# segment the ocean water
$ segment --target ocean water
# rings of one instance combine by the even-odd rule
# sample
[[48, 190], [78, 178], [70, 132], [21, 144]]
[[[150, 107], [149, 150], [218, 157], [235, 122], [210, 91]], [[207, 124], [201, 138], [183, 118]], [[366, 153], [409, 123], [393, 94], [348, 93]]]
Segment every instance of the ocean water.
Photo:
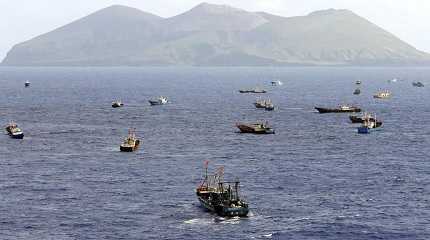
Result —
[[[430, 239], [430, 68], [93, 68], [4, 68], [0, 69], [0, 123], [4, 125], [14, 119], [27, 135], [23, 141], [10, 139], [6, 134], [0, 134], [0, 239], [264, 239]], [[250, 204], [251, 212], [248, 218], [223, 219], [207, 212], [199, 206], [194, 191], [202, 176], [204, 160], [210, 160], [211, 171], [224, 165], [226, 179], [240, 179], [244, 196]], [[357, 135], [355, 126], [349, 123], [347, 114], [317, 114], [313, 108], [317, 106], [334, 106], [342, 103], [357, 104], [383, 120], [383, 128], [368, 135]], [[235, 122], [267, 120], [275, 127], [276, 135], [256, 136], [236, 133]], [[254, 109], [255, 95], [238, 94], [237, 89], [258, 86], [265, 87], [278, 110], [271, 112]], [[132, 153], [119, 153], [119, 146], [129, 127], [134, 127], [144, 142], [139, 151]], [[168, 96], [172, 103], [164, 106], [150, 107], [147, 100], [158, 95]], [[374, 100], [371, 95], [381, 89], [389, 89], [394, 94], [390, 100]], [[119, 98], [126, 104], [123, 108], [113, 109], [110, 102]], [[352, 95], [358, 79], [362, 80], [362, 95]], [[269, 84], [275, 78], [284, 82], [283, 86], [273, 87]], [[411, 81], [422, 81], [427, 87], [414, 88]], [[26, 80], [31, 82], [31, 88], [23, 88]], [[394, 78], [399, 80], [395, 83], [387, 83]]]

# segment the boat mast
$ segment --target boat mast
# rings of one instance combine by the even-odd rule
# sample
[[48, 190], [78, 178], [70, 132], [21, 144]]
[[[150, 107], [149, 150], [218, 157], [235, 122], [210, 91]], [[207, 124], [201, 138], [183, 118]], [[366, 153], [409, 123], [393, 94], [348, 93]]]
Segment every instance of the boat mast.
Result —
[[235, 199], [233, 200], [238, 200], [239, 198], [239, 183], [240, 183], [238, 179], [235, 181]]
[[204, 164], [205, 164], [205, 179], [207, 182], [208, 174], [208, 166], [209, 162], [207, 159]]
[[220, 167], [219, 167], [217, 171], [218, 179], [219, 188], [221, 191], [222, 192], [224, 191], [223, 187], [223, 183], [224, 167], [222, 166]]
[[204, 180], [202, 184], [202, 187], [206, 182], [206, 186], [207, 188], [209, 187], [208, 176], [208, 168], [209, 160], [205, 160], [207, 161], [204, 161], [204, 165], [205, 171]]

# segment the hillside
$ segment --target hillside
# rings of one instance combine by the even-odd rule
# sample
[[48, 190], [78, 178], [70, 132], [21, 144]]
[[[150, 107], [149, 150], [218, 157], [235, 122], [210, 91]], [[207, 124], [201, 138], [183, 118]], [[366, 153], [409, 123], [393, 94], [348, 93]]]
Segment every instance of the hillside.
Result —
[[348, 10], [336, 10], [332, 9], [315, 12], [305, 16], [287, 18], [262, 12], [251, 12], [227, 6], [203, 3], [184, 13], [170, 18], [164, 18], [132, 8], [116, 5], [101, 10], [79, 20], [25, 42], [14, 45], [1, 64], [11, 66], [112, 66], [179, 65], [193, 66], [198, 65], [286, 65], [290, 64], [335, 65], [406, 64], [424, 64], [430, 62], [430, 56], [426, 53], [419, 51], [390, 33]]

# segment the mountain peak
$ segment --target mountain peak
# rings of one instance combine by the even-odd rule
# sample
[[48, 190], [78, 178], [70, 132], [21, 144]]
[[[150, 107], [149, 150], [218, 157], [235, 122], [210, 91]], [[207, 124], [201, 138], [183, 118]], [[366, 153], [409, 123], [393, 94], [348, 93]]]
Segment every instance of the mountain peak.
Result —
[[138, 9], [122, 5], [115, 4], [102, 9], [96, 12], [97, 13], [117, 13], [122, 12], [126, 13], [135, 12], [143, 13], [144, 12]]
[[334, 15], [353, 15], [357, 16], [356, 14], [351, 11], [347, 9], [337, 9], [332, 8], [328, 9], [315, 11], [309, 14], [308, 16], [317, 16]]
[[116, 9], [136, 9], [134, 8], [123, 5], [118, 4], [114, 4], [114, 5], [109, 6], [101, 10]]
[[184, 13], [169, 19], [168, 20], [171, 29], [175, 31], [247, 31], [268, 22], [266, 19], [258, 14], [239, 9], [225, 5], [219, 5], [206, 3], [202, 3]]
[[88, 16], [104, 16], [108, 17], [127, 18], [146, 18], [149, 20], [153, 20], [162, 19], [162, 18], [156, 15], [142, 11], [136, 8], [115, 4], [117, 5], [112, 5], [102, 9]]
[[190, 12], [201, 12], [213, 14], [221, 14], [231, 12], [245, 12], [244, 10], [236, 8], [226, 5], [217, 4], [213, 4], [205, 2], [203, 2], [191, 9]]

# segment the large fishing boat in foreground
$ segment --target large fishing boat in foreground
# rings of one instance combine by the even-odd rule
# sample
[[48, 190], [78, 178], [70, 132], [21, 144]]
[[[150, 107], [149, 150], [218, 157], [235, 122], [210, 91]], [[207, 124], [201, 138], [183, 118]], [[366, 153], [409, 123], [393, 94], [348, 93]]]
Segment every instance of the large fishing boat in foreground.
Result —
[[229, 182], [225, 182], [223, 178], [224, 176], [224, 172], [223, 167], [219, 168], [217, 172], [212, 175], [208, 175], [208, 160], [205, 163], [205, 173], [204, 178], [201, 184], [197, 187], [196, 192], [197, 197], [202, 206], [208, 210], [222, 217], [246, 217], [249, 211], [248, 203], [247, 203], [240, 197], [239, 192], [239, 181]]
[[315, 107], [316, 110], [320, 113], [337, 113], [354, 112], [361, 112], [361, 110], [359, 107], [344, 105], [342, 105], [337, 108], [329, 108]]

